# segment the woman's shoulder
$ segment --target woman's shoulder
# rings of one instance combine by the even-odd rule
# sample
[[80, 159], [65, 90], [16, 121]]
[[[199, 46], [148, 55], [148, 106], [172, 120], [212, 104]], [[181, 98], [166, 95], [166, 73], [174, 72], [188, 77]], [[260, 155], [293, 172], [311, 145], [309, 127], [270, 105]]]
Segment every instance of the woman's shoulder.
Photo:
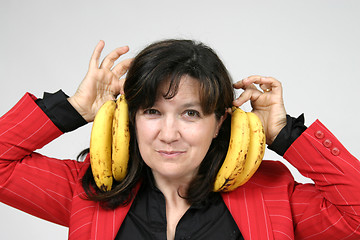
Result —
[[248, 186], [252, 188], [256, 187], [265, 188], [269, 188], [286, 187], [293, 186], [295, 183], [294, 178], [290, 171], [281, 161], [263, 160], [258, 169], [255, 173], [245, 185], [243, 185], [244, 187]]
[[228, 199], [234, 199], [237, 201], [243, 199], [246, 194], [246, 199], [250, 199], [252, 200], [260, 198], [260, 199], [288, 201], [294, 190], [296, 183], [290, 171], [282, 162], [278, 161], [273, 161], [263, 160], [259, 168], [251, 178], [248, 182], [231, 192], [228, 192]]

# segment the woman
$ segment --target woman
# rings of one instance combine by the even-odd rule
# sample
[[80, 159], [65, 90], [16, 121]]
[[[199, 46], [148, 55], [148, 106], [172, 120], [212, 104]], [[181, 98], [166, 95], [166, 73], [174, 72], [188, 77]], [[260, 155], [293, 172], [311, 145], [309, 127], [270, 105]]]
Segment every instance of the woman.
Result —
[[[69, 98], [61, 92], [54, 94], [45, 94], [43, 100], [26, 93], [19, 103], [0, 119], [0, 200], [5, 203], [50, 221], [69, 227], [69, 239], [280, 239], [359, 239], [359, 201], [360, 164], [318, 120], [307, 129], [301, 117], [295, 119], [286, 115], [282, 99], [282, 88], [280, 82], [271, 77], [251, 76], [233, 85], [244, 90], [240, 97], [234, 101], [232, 81], [221, 61], [211, 49], [195, 42], [182, 40], [167, 40], [152, 44], [137, 55], [134, 60], [125, 60], [113, 66], [115, 61], [128, 51], [127, 47], [118, 48], [109, 54], [100, 65], [99, 60], [105, 42], [98, 43], [90, 60], [89, 71], [75, 94]], [[95, 188], [87, 154], [84, 162], [67, 160], [61, 161], [43, 156], [34, 151], [64, 133], [92, 121], [101, 105], [107, 100], [115, 99], [119, 93], [125, 93], [129, 107], [131, 137], [129, 171], [124, 180], [116, 184], [110, 192], [103, 193]], [[230, 119], [228, 109], [233, 105], [239, 106], [250, 100], [254, 111], [262, 121], [270, 148], [282, 155], [302, 173], [314, 180], [315, 184], [297, 184], [289, 172], [280, 162], [264, 161], [255, 175], [244, 185], [229, 193], [215, 193], [211, 191], [214, 180], [227, 151]], [[119, 79], [127, 72], [126, 81]]]

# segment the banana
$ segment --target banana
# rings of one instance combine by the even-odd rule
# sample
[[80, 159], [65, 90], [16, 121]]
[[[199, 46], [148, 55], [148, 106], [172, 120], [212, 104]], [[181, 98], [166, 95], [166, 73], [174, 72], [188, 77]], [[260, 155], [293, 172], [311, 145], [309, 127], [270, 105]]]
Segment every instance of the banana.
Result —
[[246, 112], [249, 120], [250, 134], [250, 141], [248, 153], [245, 162], [244, 167], [241, 173], [237, 176], [234, 184], [228, 188], [229, 192], [244, 184], [250, 179], [259, 167], [264, 155], [265, 151], [266, 143], [266, 139], [264, 129], [261, 121], [256, 114], [251, 112]]
[[114, 115], [113, 126], [113, 130], [112, 153], [112, 172], [113, 176], [116, 181], [120, 181], [126, 176], [129, 157], [129, 145], [130, 137], [129, 126], [128, 107], [124, 95], [121, 95], [118, 99], [116, 103], [116, 107]]
[[250, 141], [250, 131], [248, 117], [244, 111], [236, 107], [232, 107], [231, 128], [231, 132], [229, 145], [226, 157], [216, 177], [214, 185], [214, 191], [227, 191], [229, 187], [234, 184], [238, 176], [243, 169]]
[[114, 113], [116, 105], [114, 101], [110, 100], [102, 105], [95, 117], [91, 133], [90, 144], [90, 162], [95, 182], [99, 189], [103, 191], [107, 191], [111, 190], [113, 180], [111, 166], [112, 168], [111, 161], [112, 129], [112, 125]]

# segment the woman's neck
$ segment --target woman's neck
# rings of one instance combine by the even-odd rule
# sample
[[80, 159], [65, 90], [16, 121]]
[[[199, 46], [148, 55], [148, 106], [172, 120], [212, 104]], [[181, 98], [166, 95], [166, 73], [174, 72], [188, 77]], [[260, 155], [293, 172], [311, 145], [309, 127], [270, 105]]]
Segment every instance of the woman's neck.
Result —
[[179, 178], [165, 177], [155, 172], [152, 172], [154, 183], [159, 190], [164, 194], [164, 196], [170, 200], [184, 200], [183, 196], [186, 196], [187, 190], [193, 177], [192, 176], [188, 176]]
[[160, 190], [164, 196], [166, 205], [167, 231], [167, 239], [174, 239], [175, 235], [176, 227], [179, 221], [184, 214], [189, 209], [190, 205], [185, 198], [181, 197], [186, 195], [186, 194], [190, 181], [184, 181], [184, 179], [180, 180], [176, 179], [167, 179], [160, 177], [153, 173], [156, 187]]

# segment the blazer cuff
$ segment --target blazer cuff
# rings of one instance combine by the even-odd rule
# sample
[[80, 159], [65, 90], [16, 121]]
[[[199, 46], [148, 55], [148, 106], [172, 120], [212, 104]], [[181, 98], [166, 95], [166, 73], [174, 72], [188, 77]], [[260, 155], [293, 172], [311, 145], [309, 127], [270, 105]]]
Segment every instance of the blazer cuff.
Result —
[[307, 128], [304, 124], [305, 119], [304, 118], [304, 114], [302, 114], [297, 118], [295, 118], [288, 115], [286, 115], [287, 120], [287, 124], [280, 132], [271, 145], [268, 146], [269, 149], [274, 151], [280, 155], [283, 156], [288, 149], [291, 145]]
[[68, 97], [61, 89], [55, 93], [49, 93], [45, 92], [42, 99], [37, 99], [36, 102], [38, 105], [50, 119], [63, 133], [72, 131], [88, 123], [72, 106], [67, 99]]

